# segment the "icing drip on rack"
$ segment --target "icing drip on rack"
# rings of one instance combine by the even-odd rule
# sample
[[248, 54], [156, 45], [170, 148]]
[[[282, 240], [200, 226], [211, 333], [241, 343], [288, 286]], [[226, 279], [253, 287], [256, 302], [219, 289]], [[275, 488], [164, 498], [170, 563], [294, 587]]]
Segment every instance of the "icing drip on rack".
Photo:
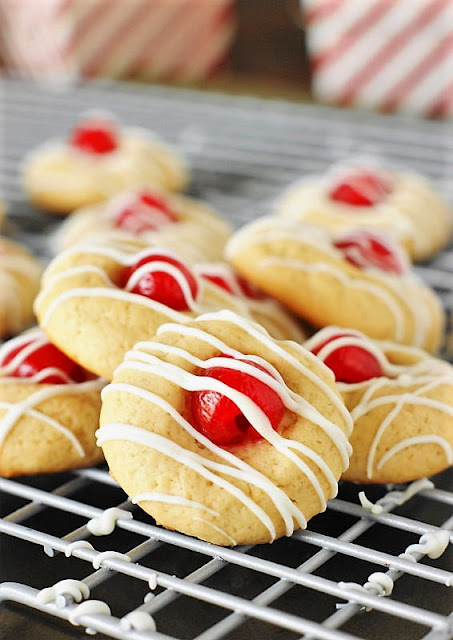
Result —
[[89, 586], [80, 580], [66, 579], [58, 582], [52, 586], [45, 588], [38, 592], [37, 599], [41, 604], [47, 604], [56, 600], [62, 595], [68, 595], [72, 597], [74, 601], [78, 603], [89, 598], [90, 592]]
[[120, 560], [124, 562], [131, 562], [131, 558], [127, 555], [115, 551], [109, 550], [102, 552], [98, 553], [96, 557], [92, 560], [92, 565], [95, 570], [99, 569], [104, 561], [111, 559]]
[[434, 483], [426, 478], [422, 478], [413, 482], [403, 491], [391, 491], [381, 498], [376, 503], [372, 503], [366, 496], [364, 491], [359, 492], [358, 496], [362, 507], [367, 510], [376, 515], [382, 513], [385, 507], [400, 506], [402, 505], [414, 496], [421, 491], [434, 488]]
[[132, 514], [128, 511], [115, 507], [113, 507], [105, 510], [100, 516], [93, 518], [87, 522], [87, 527], [90, 533], [96, 536], [102, 536], [111, 534], [114, 530], [119, 519], [129, 520], [133, 518]]
[[156, 631], [156, 625], [154, 620], [151, 615], [143, 611], [135, 611], [128, 614], [121, 619], [120, 624], [121, 628], [127, 631], [131, 630], [144, 631]]

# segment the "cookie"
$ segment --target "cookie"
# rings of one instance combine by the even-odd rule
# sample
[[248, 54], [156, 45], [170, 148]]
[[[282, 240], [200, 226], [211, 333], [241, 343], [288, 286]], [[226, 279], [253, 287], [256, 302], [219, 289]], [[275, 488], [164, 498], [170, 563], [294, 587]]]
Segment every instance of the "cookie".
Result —
[[423, 348], [436, 353], [443, 338], [444, 314], [437, 296], [413, 274], [403, 253], [386, 238], [370, 232], [360, 231], [342, 234], [333, 233], [327, 229], [301, 222], [277, 217], [269, 217], [254, 222], [233, 235], [226, 247], [226, 256], [240, 274], [277, 299], [316, 327], [335, 325], [355, 328], [376, 339], [386, 339]]
[[19, 332], [32, 324], [34, 320], [32, 305], [39, 288], [39, 284], [42, 268], [39, 262], [30, 252], [20, 245], [4, 237], [0, 237], [0, 338]]
[[98, 443], [103, 449], [112, 474], [131, 498], [162, 525], [219, 545], [229, 545], [270, 542], [305, 525], [311, 517], [325, 509], [327, 500], [336, 494], [338, 476], [348, 466], [350, 418], [337, 391], [330, 371], [312, 355], [294, 342], [272, 340], [265, 330], [228, 310], [204, 315], [183, 325], [172, 323], [161, 326], [154, 340], [138, 343], [117, 370], [113, 382], [104, 389]]
[[354, 429], [350, 439], [353, 449], [350, 465], [343, 478], [350, 481], [364, 483], [401, 483], [436, 474], [453, 464], [453, 368], [449, 363], [432, 357], [422, 350], [389, 342], [372, 341], [361, 333], [336, 327], [327, 327], [316, 334], [303, 345], [318, 356], [334, 373], [339, 389], [354, 420]]
[[419, 175], [394, 171], [384, 171], [380, 169], [357, 165], [351, 165], [336, 168], [322, 176], [308, 176], [289, 187], [276, 204], [276, 214], [323, 226], [334, 232], [344, 232], [361, 229], [386, 233], [405, 248], [414, 261], [430, 259], [447, 244], [451, 236], [453, 219], [448, 206], [425, 179]]
[[224, 245], [231, 233], [231, 226], [212, 211], [208, 205], [194, 199], [177, 195], [166, 194], [156, 189], [145, 188], [130, 190], [119, 194], [107, 202], [83, 208], [73, 213], [61, 226], [53, 239], [53, 250], [57, 253], [75, 244], [100, 234], [104, 237], [110, 235], [116, 237], [123, 232], [142, 238], [151, 244], [156, 244], [171, 249], [190, 262], [213, 261], [222, 259]]
[[38, 147], [26, 159], [23, 174], [23, 187], [28, 198], [36, 207], [58, 215], [65, 215], [79, 208], [103, 201], [124, 190], [137, 186], [159, 188], [170, 191], [184, 190], [188, 180], [187, 168], [176, 152], [150, 132], [141, 129], [120, 127], [110, 115], [97, 116], [88, 116], [79, 123], [66, 140], [57, 140]]
[[43, 275], [41, 291], [36, 299], [35, 308], [39, 323], [57, 346], [74, 360], [104, 378], [111, 379], [115, 368], [138, 340], [151, 338], [162, 323], [170, 321], [183, 323], [204, 312], [226, 308], [248, 316], [248, 308], [242, 300], [231, 295], [205, 278], [198, 277], [194, 270], [173, 253], [160, 247], [151, 247], [144, 241], [137, 239], [117, 239], [113, 242], [111, 238], [106, 241], [99, 241], [78, 245], [62, 253], [53, 260]]
[[96, 446], [95, 435], [99, 420], [100, 404], [100, 391], [106, 382], [94, 377], [72, 361], [51, 344], [40, 328], [34, 328], [3, 344], [0, 348], [0, 475], [8, 477], [41, 473], [58, 472], [99, 463], [103, 460], [102, 451]]
[[245, 308], [240, 314], [249, 317], [264, 327], [273, 338], [280, 339], [289, 339], [300, 343], [307, 338], [308, 334], [297, 320], [281, 305], [276, 301], [262, 292], [236, 273], [228, 263], [201, 263], [194, 265], [194, 271], [198, 276], [207, 280], [215, 289], [220, 288], [223, 294], [231, 295], [236, 299], [242, 301]]

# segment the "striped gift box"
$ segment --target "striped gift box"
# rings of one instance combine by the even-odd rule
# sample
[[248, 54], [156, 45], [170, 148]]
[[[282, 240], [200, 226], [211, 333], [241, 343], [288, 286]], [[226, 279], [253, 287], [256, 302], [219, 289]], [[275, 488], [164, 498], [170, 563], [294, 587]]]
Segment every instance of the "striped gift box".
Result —
[[354, 105], [375, 108], [385, 111], [408, 111], [428, 116], [453, 116], [453, 0], [302, 0], [303, 11], [313, 75], [313, 92], [322, 100], [343, 106]]
[[50, 79], [102, 76], [113, 77], [135, 77], [150, 79], [192, 82], [208, 78], [224, 65], [235, 31], [235, 0], [0, 0], [0, 20], [3, 24], [3, 35], [0, 44], [6, 64], [15, 72], [30, 77]]

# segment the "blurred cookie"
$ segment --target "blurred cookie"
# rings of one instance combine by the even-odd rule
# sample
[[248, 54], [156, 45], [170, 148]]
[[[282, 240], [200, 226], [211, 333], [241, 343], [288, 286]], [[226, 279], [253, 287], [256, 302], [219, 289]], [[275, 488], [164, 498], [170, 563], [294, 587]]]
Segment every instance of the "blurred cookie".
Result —
[[97, 379], [70, 360], [51, 343], [40, 329], [33, 329], [3, 344], [0, 348], [0, 475], [7, 477], [40, 473], [57, 472], [98, 463], [103, 460], [103, 453], [96, 445], [94, 434], [98, 424], [100, 408], [100, 391], [106, 382]]
[[448, 243], [451, 236], [453, 218], [447, 204], [422, 176], [410, 173], [383, 170], [359, 165], [348, 165], [335, 168], [323, 176], [308, 176], [290, 186], [277, 202], [276, 209], [277, 214], [298, 220], [316, 224], [327, 228], [333, 232], [343, 232], [361, 229], [386, 233], [405, 248], [413, 260], [423, 260], [431, 258]]
[[42, 267], [36, 258], [26, 249], [17, 243], [0, 236], [0, 337], [17, 333], [32, 324], [34, 320], [32, 304], [38, 290]]
[[448, 363], [432, 357], [422, 350], [393, 343], [372, 341], [359, 332], [329, 326], [316, 334], [303, 345], [318, 356], [334, 373], [339, 389], [354, 420], [354, 428], [350, 440], [353, 450], [349, 468], [342, 477], [346, 480], [363, 483], [402, 483], [438, 473], [453, 464], [453, 367]]
[[130, 190], [117, 195], [107, 202], [83, 208], [75, 212], [62, 224], [54, 238], [54, 254], [97, 235], [116, 237], [125, 233], [140, 237], [151, 244], [171, 249], [190, 262], [198, 262], [206, 260], [218, 260], [222, 258], [224, 245], [232, 230], [231, 226], [219, 216], [207, 205], [194, 199], [178, 195], [165, 194], [157, 189], [144, 188]]
[[226, 247], [226, 256], [239, 273], [315, 326], [322, 327], [333, 324], [357, 329], [376, 339], [390, 339], [399, 343], [415, 345], [432, 352], [437, 352], [443, 338], [444, 314], [437, 296], [413, 274], [403, 253], [386, 238], [364, 231], [336, 235], [327, 229], [280, 217], [269, 217], [254, 222], [233, 235]]
[[42, 145], [29, 154], [26, 160], [23, 173], [23, 186], [28, 199], [37, 207], [59, 215], [65, 215], [79, 208], [105, 200], [117, 193], [136, 186], [159, 188], [170, 191], [184, 190], [188, 180], [187, 170], [182, 160], [176, 152], [150, 132], [143, 129], [120, 127], [110, 115], [88, 116], [79, 123], [66, 140], [58, 140]]
[[114, 381], [104, 389], [98, 443], [102, 446], [112, 474], [132, 499], [164, 526], [222, 545], [270, 542], [301, 527], [314, 515], [325, 510], [326, 500], [336, 495], [338, 476], [348, 466], [350, 418], [335, 387], [331, 374], [323, 364], [296, 343], [275, 341], [264, 330], [231, 312], [224, 311], [205, 315], [183, 325], [174, 323], [161, 326], [154, 340], [139, 343], [116, 370]]

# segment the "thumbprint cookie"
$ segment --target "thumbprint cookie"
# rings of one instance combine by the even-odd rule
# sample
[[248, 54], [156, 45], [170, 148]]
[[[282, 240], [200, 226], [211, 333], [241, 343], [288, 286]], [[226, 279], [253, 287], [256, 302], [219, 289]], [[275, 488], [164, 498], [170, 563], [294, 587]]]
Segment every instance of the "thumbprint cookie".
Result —
[[295, 342], [273, 340], [264, 329], [229, 310], [203, 315], [185, 324], [168, 323], [161, 326], [152, 340], [137, 343], [117, 369], [113, 381], [103, 391], [98, 443], [103, 449], [112, 474], [129, 496], [162, 525], [219, 545], [266, 543], [304, 527], [311, 517], [325, 510], [327, 500], [336, 495], [338, 477], [347, 467], [351, 449], [348, 441], [351, 419], [335, 386], [333, 375], [321, 361]]
[[100, 392], [105, 383], [72, 361], [51, 343], [41, 329], [35, 328], [8, 341], [0, 347], [0, 475], [8, 477], [41, 473], [58, 472], [99, 463], [103, 460], [102, 451], [96, 446], [95, 433], [98, 426], [101, 401]]
[[315, 354], [333, 371], [338, 387], [353, 418], [354, 428], [350, 440], [353, 450], [349, 468], [342, 477], [346, 480], [363, 483], [402, 483], [438, 473], [453, 464], [453, 367], [447, 362], [434, 358], [422, 350], [385, 341], [373, 341], [357, 331], [335, 327], [323, 328], [303, 345]]
[[175, 151], [150, 132], [144, 129], [121, 127], [110, 114], [86, 115], [66, 138], [48, 142], [32, 151], [26, 159], [23, 174], [24, 191], [33, 205], [50, 213], [65, 215], [79, 208], [108, 199], [116, 193], [135, 186], [159, 187], [169, 191], [183, 190], [187, 184], [188, 174], [184, 163]]
[[240, 274], [277, 299], [313, 325], [320, 328], [333, 324], [357, 329], [376, 339], [388, 339], [403, 344], [413, 345], [436, 353], [443, 339], [444, 313], [436, 294], [413, 274], [404, 253], [389, 238], [365, 230], [343, 233], [334, 233], [324, 228], [293, 220], [275, 217], [269, 217], [254, 222], [233, 235], [226, 247], [226, 256]]

